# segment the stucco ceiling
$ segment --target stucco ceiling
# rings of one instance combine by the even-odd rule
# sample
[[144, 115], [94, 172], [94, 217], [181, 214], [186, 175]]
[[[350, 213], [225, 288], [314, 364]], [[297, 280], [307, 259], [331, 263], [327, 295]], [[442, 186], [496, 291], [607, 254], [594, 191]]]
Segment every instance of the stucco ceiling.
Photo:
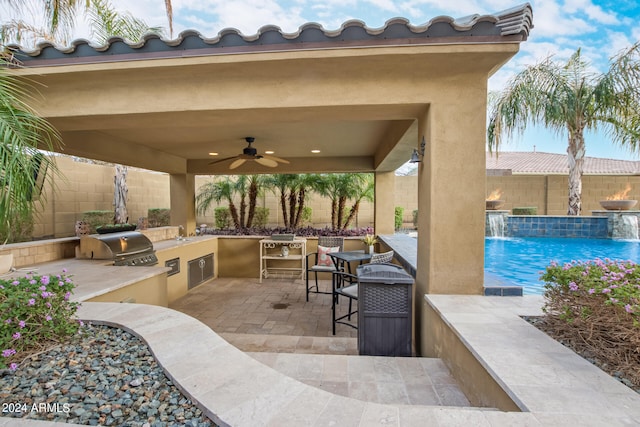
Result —
[[[393, 157], [387, 157], [388, 169], [393, 170], [408, 160], [416, 137], [416, 130], [408, 132], [414, 121], [409, 119], [379, 119], [377, 114], [344, 115], [337, 109], [331, 114], [320, 114], [319, 108], [307, 111], [302, 108], [263, 112], [257, 110], [225, 112], [177, 112], [61, 118], [50, 118], [51, 123], [61, 131], [65, 144], [63, 152], [80, 156], [98, 157], [102, 160], [141, 165], [145, 159], [126, 155], [120, 158], [120, 150], [110, 150], [100, 154], [90, 141], [94, 141], [103, 146], [116, 144], [129, 147], [125, 154], [135, 145], [147, 149], [149, 153], [160, 153], [191, 161], [193, 173], [205, 173], [226, 172], [233, 159], [221, 160], [240, 154], [247, 145], [245, 137], [255, 137], [254, 147], [261, 154], [271, 150], [273, 155], [291, 161], [288, 165], [280, 165], [279, 170], [298, 172], [301, 165], [316, 165], [318, 170], [340, 170], [355, 159], [363, 160], [359, 169], [373, 170], [373, 159], [384, 141], [385, 135], [394, 130], [406, 131], [406, 138], [400, 138]], [[250, 172], [272, 173], [276, 170], [248, 161], [235, 171], [239, 173]], [[341, 165], [335, 158], [350, 160]]]

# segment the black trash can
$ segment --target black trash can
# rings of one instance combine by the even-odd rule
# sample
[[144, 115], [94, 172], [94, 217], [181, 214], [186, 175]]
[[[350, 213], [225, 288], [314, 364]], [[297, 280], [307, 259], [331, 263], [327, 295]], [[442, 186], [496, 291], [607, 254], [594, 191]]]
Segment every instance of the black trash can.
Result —
[[358, 347], [360, 355], [391, 356], [412, 356], [412, 286], [414, 282], [412, 276], [405, 272], [403, 268], [394, 264], [367, 264], [357, 267], [358, 287]]

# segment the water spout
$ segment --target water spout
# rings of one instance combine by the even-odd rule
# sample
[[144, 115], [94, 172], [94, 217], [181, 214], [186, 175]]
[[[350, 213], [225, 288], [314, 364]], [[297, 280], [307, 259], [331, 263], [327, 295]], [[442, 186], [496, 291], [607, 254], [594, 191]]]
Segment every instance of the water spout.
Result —
[[487, 212], [489, 228], [490, 233], [489, 234], [490, 237], [499, 238], [505, 238], [505, 225], [504, 216], [501, 214], [492, 214]]
[[622, 215], [621, 234], [621, 239], [631, 239], [638, 240], [639, 238], [638, 220], [638, 216], [634, 215]]

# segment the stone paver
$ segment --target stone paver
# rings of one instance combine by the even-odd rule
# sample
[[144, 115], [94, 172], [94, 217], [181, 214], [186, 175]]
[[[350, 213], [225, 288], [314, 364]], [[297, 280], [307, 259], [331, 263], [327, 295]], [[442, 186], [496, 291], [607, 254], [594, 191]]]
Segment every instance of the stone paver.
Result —
[[[205, 413], [220, 425], [241, 426], [279, 426], [322, 425], [359, 426], [392, 425], [400, 427], [421, 425], [482, 426], [548, 426], [569, 425], [592, 426], [634, 426], [640, 424], [640, 396], [611, 378], [549, 338], [522, 324], [519, 315], [539, 310], [539, 302], [528, 298], [501, 298], [433, 295], [426, 298], [465, 341], [494, 377], [498, 378], [507, 392], [525, 407], [522, 412], [504, 412], [488, 409], [394, 403], [379, 403], [347, 397], [339, 392], [342, 386], [335, 381], [332, 393], [304, 383], [274, 370], [233, 346], [196, 319], [166, 308], [136, 304], [84, 303], [79, 312], [82, 319], [123, 327], [140, 336], [147, 342], [159, 363], [179, 388], [202, 408]], [[368, 362], [352, 364], [353, 356], [328, 357], [316, 355], [270, 353], [270, 364], [287, 365], [286, 358], [299, 358], [299, 370], [288, 369], [298, 376], [310, 369], [304, 364], [324, 359], [331, 370], [345, 370], [351, 381], [351, 369], [359, 379], [395, 380], [417, 369], [385, 360], [376, 364], [377, 358], [361, 357]], [[0, 426], [46, 426], [52, 423], [0, 418]], [[363, 384], [347, 384], [363, 397], [376, 395]], [[459, 314], [477, 312], [485, 328], [471, 326], [472, 320]], [[398, 387], [391, 387], [385, 399], [394, 399], [401, 395]], [[496, 354], [507, 355], [508, 364], [494, 361], [489, 357]], [[444, 375], [436, 381], [429, 372], [431, 383], [446, 386], [448, 381]], [[312, 377], [329, 379], [322, 371], [308, 373]], [[520, 378], [531, 366], [536, 374]], [[438, 366], [439, 362], [427, 359], [424, 363]], [[346, 368], [339, 358], [347, 358]], [[305, 362], [306, 357], [316, 358]]]

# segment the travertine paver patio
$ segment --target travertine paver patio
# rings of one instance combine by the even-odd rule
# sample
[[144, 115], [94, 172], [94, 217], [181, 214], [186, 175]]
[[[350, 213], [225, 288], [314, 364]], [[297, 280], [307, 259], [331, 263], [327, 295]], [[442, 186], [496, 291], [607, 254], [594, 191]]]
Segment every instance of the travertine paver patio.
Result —
[[[331, 296], [324, 294], [311, 294], [307, 303], [304, 281], [288, 279], [264, 279], [261, 284], [257, 278], [221, 278], [204, 283], [189, 291], [187, 295], [171, 304], [170, 308], [183, 312], [197, 318], [220, 334], [280, 335], [302, 337], [333, 337], [331, 323]], [[347, 326], [337, 325], [336, 337], [357, 337], [357, 331]], [[331, 284], [330, 280], [320, 280], [321, 290], [330, 291]], [[346, 304], [338, 304], [340, 312], [345, 309]]]
[[[428, 405], [471, 406], [448, 369], [438, 358], [397, 358], [357, 356], [357, 330], [344, 325], [337, 325], [337, 335], [333, 337], [331, 326], [331, 296], [323, 294], [311, 294], [307, 303], [303, 280], [264, 279], [261, 284], [257, 279], [225, 279], [212, 280], [193, 289], [186, 296], [171, 304], [171, 308], [195, 317], [232, 344], [266, 365], [304, 383], [338, 394], [372, 402]], [[331, 282], [320, 280], [320, 288], [330, 290]], [[338, 312], [346, 311], [346, 303], [338, 306]]]

